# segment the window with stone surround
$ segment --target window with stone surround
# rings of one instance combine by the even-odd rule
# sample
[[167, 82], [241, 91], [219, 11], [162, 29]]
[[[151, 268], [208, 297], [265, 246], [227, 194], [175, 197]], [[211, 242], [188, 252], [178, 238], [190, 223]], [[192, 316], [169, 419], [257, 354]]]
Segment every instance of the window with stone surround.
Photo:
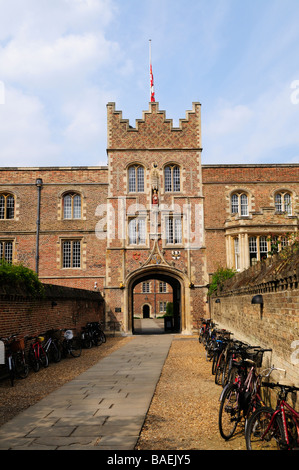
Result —
[[75, 269], [81, 268], [81, 240], [63, 240], [62, 243], [62, 268], [77, 268]]
[[146, 219], [144, 218], [137, 217], [133, 217], [129, 219], [128, 224], [128, 237], [129, 245], [144, 245], [146, 242]]
[[140, 165], [136, 164], [131, 166], [130, 166], [128, 170], [128, 180], [129, 192], [144, 192], [144, 167]]
[[72, 193], [68, 193], [63, 196], [63, 218], [66, 219], [81, 219], [82, 215], [82, 201], [81, 196], [80, 194], [71, 192]]
[[164, 186], [165, 192], [179, 192], [180, 190], [180, 167], [177, 165], [167, 165], [164, 169]]
[[182, 223], [181, 216], [169, 216], [165, 217], [165, 236], [166, 244], [181, 244], [182, 242]]
[[289, 192], [285, 191], [280, 191], [275, 194], [275, 208], [276, 212], [284, 212], [289, 215], [292, 215], [292, 200], [291, 195]]
[[231, 196], [231, 211], [232, 215], [238, 215], [242, 217], [248, 216], [248, 196], [246, 193], [242, 192], [234, 192]]
[[142, 293], [150, 293], [150, 282], [148, 281], [144, 282], [142, 284]]
[[163, 281], [159, 281], [159, 293], [166, 293], [167, 291], [167, 283]]
[[13, 260], [13, 241], [7, 240], [1, 240], [0, 243], [0, 260], [3, 260], [10, 264], [12, 264]]
[[15, 213], [15, 199], [13, 195], [9, 193], [3, 193], [1, 194], [0, 195], [0, 218], [1, 220], [14, 219]]

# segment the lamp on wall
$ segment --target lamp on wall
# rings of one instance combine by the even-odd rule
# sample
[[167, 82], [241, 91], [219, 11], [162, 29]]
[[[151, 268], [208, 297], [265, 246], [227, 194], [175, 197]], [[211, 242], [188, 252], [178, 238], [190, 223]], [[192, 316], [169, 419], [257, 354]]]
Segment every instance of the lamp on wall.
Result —
[[263, 317], [263, 296], [259, 294], [253, 297], [251, 301], [252, 304], [260, 305], [260, 318], [262, 321]]
[[252, 298], [251, 303], [254, 304], [258, 304], [263, 305], [263, 296], [259, 294], [260, 295], [256, 295]]

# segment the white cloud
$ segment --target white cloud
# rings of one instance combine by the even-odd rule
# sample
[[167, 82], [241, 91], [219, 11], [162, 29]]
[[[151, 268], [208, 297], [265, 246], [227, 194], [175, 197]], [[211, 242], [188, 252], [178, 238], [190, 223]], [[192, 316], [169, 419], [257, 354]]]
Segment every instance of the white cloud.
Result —
[[207, 124], [203, 126], [204, 154], [203, 159], [204, 163], [261, 163], [267, 159], [273, 162], [280, 157], [280, 161], [296, 162], [298, 151], [293, 154], [291, 149], [299, 146], [299, 136], [298, 132], [299, 122], [299, 105], [292, 104], [290, 84], [286, 84], [280, 90], [275, 87], [260, 95], [253, 103], [238, 106], [226, 104], [211, 112]]
[[5, 104], [0, 106], [0, 141], [1, 145], [0, 160], [0, 166], [30, 166], [44, 165], [57, 155], [58, 149], [56, 145], [51, 142], [51, 136], [43, 105], [36, 97], [23, 94], [21, 91], [6, 87], [5, 94]]
[[92, 34], [78, 35], [72, 34], [67, 36], [58, 38], [52, 42], [48, 42], [41, 40], [22, 42], [17, 40], [13, 40], [4, 47], [0, 49], [0, 75], [3, 80], [10, 80], [24, 85], [31, 86], [41, 81], [46, 82], [53, 80], [58, 81], [64, 76], [69, 80], [73, 74], [86, 75], [91, 72], [94, 68], [109, 61], [118, 50], [118, 46], [105, 40], [102, 34]]

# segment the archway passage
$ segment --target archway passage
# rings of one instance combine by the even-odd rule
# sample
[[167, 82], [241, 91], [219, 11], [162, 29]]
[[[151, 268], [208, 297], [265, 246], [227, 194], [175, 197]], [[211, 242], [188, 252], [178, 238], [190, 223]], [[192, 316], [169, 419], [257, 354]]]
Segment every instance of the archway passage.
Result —
[[[181, 313], [182, 309], [181, 304], [181, 284], [178, 279], [166, 273], [151, 270], [151, 272], [140, 274], [131, 284], [129, 296], [129, 318], [131, 322], [133, 334], [153, 334], [181, 332]], [[135, 306], [139, 304], [133, 300], [138, 295], [134, 292], [137, 285], [145, 285], [148, 283], [155, 287], [155, 292], [143, 293], [143, 302], [146, 301], [148, 305], [143, 305], [141, 319], [138, 318], [139, 307]], [[148, 304], [150, 295], [158, 296], [154, 304], [150, 308]], [[167, 295], [163, 297], [160, 291], [161, 284], [167, 286]], [[164, 319], [165, 313], [172, 310], [172, 316]], [[144, 317], [150, 310], [148, 318]], [[170, 303], [172, 308], [166, 308]]]

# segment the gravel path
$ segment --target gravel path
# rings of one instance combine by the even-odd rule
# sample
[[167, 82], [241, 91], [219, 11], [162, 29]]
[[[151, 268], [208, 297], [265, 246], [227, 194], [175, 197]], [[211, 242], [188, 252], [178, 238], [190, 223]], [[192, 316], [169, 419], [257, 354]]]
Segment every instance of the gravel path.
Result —
[[198, 341], [197, 337], [192, 338], [180, 336], [174, 338], [167, 360], [165, 364], [141, 433], [137, 447], [140, 450], [246, 450], [245, 441], [241, 424], [235, 436], [227, 442], [222, 439], [219, 433], [218, 422], [219, 398], [222, 388], [214, 383], [214, 377], [211, 373], [211, 363], [206, 361], [204, 348]]
[[[196, 337], [175, 336], [166, 361], [141, 433], [136, 450], [230, 450], [245, 449], [245, 443], [243, 435], [240, 431], [231, 441], [226, 442], [220, 437], [218, 429], [218, 412], [219, 404], [218, 400], [222, 389], [214, 383], [214, 378], [211, 374], [211, 363], [206, 362], [204, 348], [199, 343]], [[36, 373], [30, 372], [28, 379], [16, 381], [15, 387], [11, 388], [8, 380], [0, 381], [0, 426], [23, 410], [34, 404], [42, 398], [96, 363], [104, 357], [130, 341], [130, 337], [116, 338], [108, 338], [106, 343], [97, 348], [82, 351], [81, 357], [64, 359], [58, 364], [51, 363], [49, 367]]]

